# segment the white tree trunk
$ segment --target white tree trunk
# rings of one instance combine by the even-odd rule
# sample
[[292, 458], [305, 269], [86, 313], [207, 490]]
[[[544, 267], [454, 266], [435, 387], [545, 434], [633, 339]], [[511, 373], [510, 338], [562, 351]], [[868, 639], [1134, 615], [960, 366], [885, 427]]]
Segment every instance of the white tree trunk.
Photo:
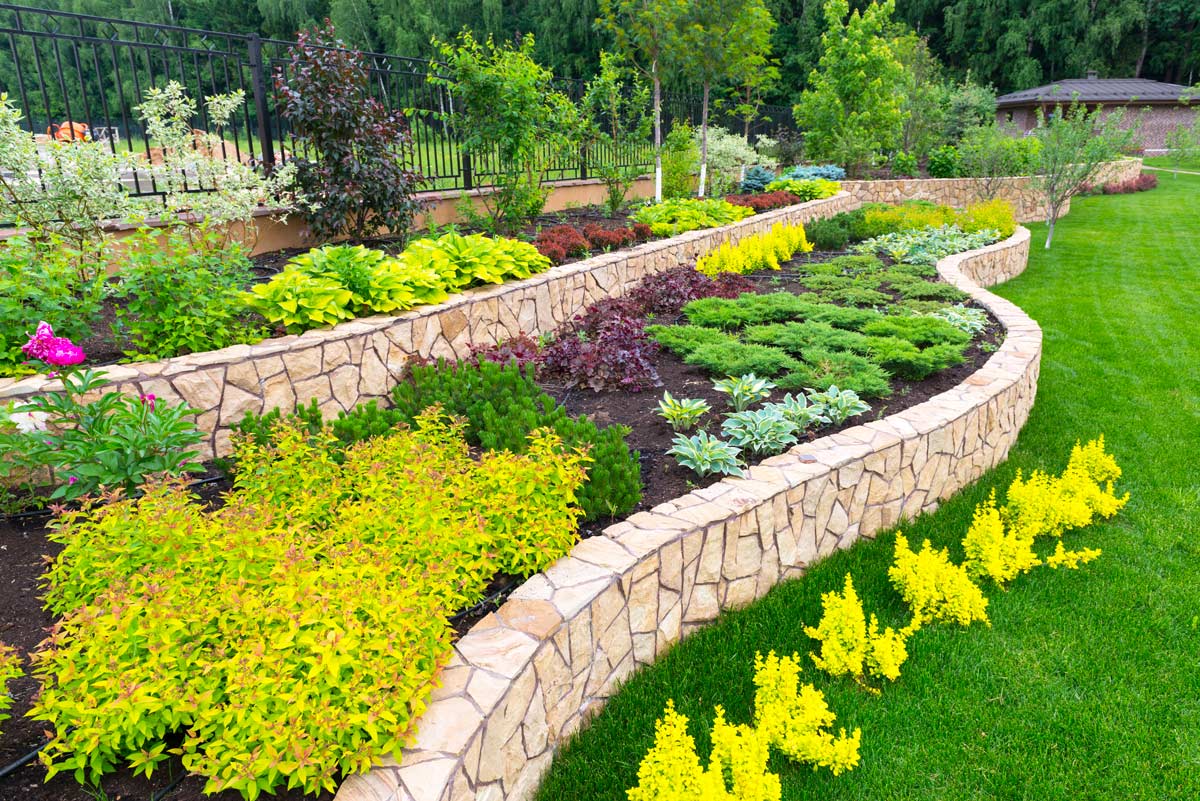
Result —
[[655, 203], [661, 203], [663, 198], [662, 193], [663, 186], [662, 155], [661, 97], [661, 83], [657, 59], [652, 62], [653, 98], [655, 164]]
[[706, 81], [703, 90], [701, 130], [701, 161], [698, 192], [698, 196], [702, 198], [706, 196], [707, 163], [708, 122], [710, 86]]

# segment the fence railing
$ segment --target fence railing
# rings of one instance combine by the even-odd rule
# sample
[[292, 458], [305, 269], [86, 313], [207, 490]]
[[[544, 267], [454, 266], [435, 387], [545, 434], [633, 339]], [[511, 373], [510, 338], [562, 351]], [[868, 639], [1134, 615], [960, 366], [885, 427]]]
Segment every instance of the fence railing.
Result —
[[[177, 81], [199, 102], [206, 96], [242, 90], [247, 100], [235, 119], [219, 132], [226, 141], [226, 156], [254, 164], [277, 164], [303, 151], [293, 132], [279, 113], [274, 85], [276, 73], [287, 77], [289, 41], [0, 4], [0, 88], [22, 108], [25, 124], [34, 136], [52, 137], [63, 126], [86, 125], [90, 136], [153, 161], [160, 153], [145, 131], [137, 111], [147, 88]], [[408, 111], [413, 141], [413, 167], [425, 176], [431, 189], [469, 189], [486, 185], [498, 169], [493, 159], [473, 158], [461, 148], [453, 129], [439, 123], [436, 114], [452, 110], [454, 98], [426, 81], [431, 62], [387, 54], [363, 53], [370, 73], [370, 92], [388, 108]], [[667, 123], [684, 119], [698, 123], [701, 110], [700, 98], [692, 94], [666, 92], [663, 100]], [[765, 105], [751, 128], [752, 137], [792, 127], [790, 108]], [[592, 152], [587, 157], [649, 170], [653, 161], [648, 142], [621, 153]], [[582, 153], [553, 161], [547, 176], [552, 180], [590, 177], [587, 161]], [[121, 179], [133, 194], [144, 197], [158, 194], [149, 175], [135, 170]], [[712, 121], [741, 132], [743, 122], [717, 109]], [[216, 133], [201, 101], [194, 128]], [[583, 94], [581, 81], [562, 81], [559, 86], [575, 101]]]

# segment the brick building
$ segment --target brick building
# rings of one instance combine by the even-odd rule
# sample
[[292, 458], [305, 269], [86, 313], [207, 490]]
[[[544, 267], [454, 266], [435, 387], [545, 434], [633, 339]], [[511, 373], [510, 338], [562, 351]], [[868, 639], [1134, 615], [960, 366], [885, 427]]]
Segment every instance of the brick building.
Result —
[[1189, 106], [1182, 98], [1188, 87], [1142, 79], [1099, 79], [1095, 72], [1089, 72], [1086, 78], [1065, 80], [1004, 95], [997, 99], [997, 121], [1003, 125], [1011, 125], [1023, 133], [1032, 130], [1037, 125], [1037, 110], [1041, 107], [1047, 114], [1057, 105], [1069, 104], [1075, 100], [1090, 107], [1125, 107], [1128, 120], [1141, 120], [1140, 138], [1142, 146], [1149, 155], [1165, 151], [1165, 138], [1168, 132], [1180, 124], [1195, 124], [1200, 106], [1200, 96]]

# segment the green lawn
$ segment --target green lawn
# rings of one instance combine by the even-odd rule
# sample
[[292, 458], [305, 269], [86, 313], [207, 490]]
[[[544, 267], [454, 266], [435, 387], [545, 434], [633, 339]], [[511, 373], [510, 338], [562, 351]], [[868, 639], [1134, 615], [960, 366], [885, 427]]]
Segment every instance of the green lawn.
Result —
[[1142, 160], [1145, 165], [1169, 169], [1180, 169], [1194, 171], [1200, 171], [1200, 159], [1186, 159], [1176, 166], [1172, 157], [1164, 156], [1156, 156], [1154, 157], [1147, 157]]
[[[910, 539], [930, 538], [961, 560], [960, 542], [974, 506], [994, 487], [1006, 487], [1017, 468], [1062, 468], [1073, 441], [1103, 433], [1126, 472], [1122, 484], [1133, 500], [1115, 520], [1067, 535], [1067, 545], [1101, 547], [1100, 560], [1077, 571], [1038, 570], [1016, 581], [1008, 592], [990, 591], [992, 628], [933, 626], [915, 635], [902, 678], [877, 698], [807, 667], [807, 678], [825, 691], [840, 725], [863, 728], [862, 765], [838, 778], [772, 757], [786, 799], [1113, 801], [1200, 799], [1200, 425], [1200, 177], [1182, 176], [1144, 194], [1079, 198], [1059, 228], [1052, 251], [1043, 251], [1044, 225], [1033, 226], [1034, 247], [1026, 274], [995, 290], [1023, 307], [1045, 330], [1045, 348], [1037, 405], [1008, 462], [932, 514], [906, 527]], [[733, 722], [750, 722], [754, 651], [807, 652], [811, 647], [800, 626], [820, 619], [820, 593], [840, 588], [846, 570], [852, 571], [865, 605], [898, 625], [904, 609], [884, 579], [895, 536], [888, 534], [822, 561], [803, 578], [781, 585], [750, 609], [724, 616], [636, 676], [560, 755], [537, 797], [541, 801], [623, 801], [642, 757], [653, 741], [653, 724], [669, 697], [689, 717], [705, 762], [713, 704], [722, 704]]]

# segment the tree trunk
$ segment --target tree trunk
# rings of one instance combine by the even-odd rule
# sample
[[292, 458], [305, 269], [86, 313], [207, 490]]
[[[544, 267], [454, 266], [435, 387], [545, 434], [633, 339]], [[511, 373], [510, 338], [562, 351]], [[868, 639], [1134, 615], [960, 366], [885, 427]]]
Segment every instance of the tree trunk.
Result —
[[662, 192], [663, 177], [662, 166], [662, 137], [661, 114], [661, 80], [659, 72], [657, 58], [651, 64], [653, 88], [654, 140], [655, 160], [655, 203], [662, 203]]
[[1143, 26], [1141, 47], [1136, 64], [1134, 78], [1140, 78], [1143, 70], [1144, 62], [1148, 51], [1151, 20], [1151, 16], [1153, 11], [1154, 0], [1147, 0], [1146, 7], [1146, 18]]
[[1048, 226], [1047, 237], [1045, 243], [1045, 249], [1050, 249], [1058, 214], [1058, 207], [1052, 207], [1048, 210], [1047, 221]]
[[701, 159], [698, 196], [702, 198], [706, 196], [707, 158], [708, 120], [710, 88], [710, 84], [706, 81], [703, 88], [701, 124]]

